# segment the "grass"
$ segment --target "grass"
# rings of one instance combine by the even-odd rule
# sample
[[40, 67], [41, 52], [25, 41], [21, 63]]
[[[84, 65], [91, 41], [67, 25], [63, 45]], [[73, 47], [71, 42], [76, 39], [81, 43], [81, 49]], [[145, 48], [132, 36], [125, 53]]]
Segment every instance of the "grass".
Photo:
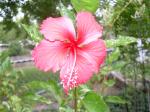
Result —
[[48, 81], [50, 79], [54, 80], [58, 80], [58, 75], [56, 74], [54, 74], [50, 72], [43, 72], [34, 67], [28, 67], [24, 68], [18, 69], [19, 70], [23, 73], [23, 77], [22, 75], [21, 80], [24, 82], [30, 82], [35, 80], [42, 81]]

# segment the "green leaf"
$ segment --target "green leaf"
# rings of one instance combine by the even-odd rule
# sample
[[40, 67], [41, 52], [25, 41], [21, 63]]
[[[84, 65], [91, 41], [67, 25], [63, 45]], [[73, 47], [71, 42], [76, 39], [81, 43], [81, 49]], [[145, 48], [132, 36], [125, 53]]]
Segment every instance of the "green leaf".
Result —
[[117, 61], [113, 64], [112, 69], [115, 70], [120, 71], [125, 65], [127, 62], [123, 61]]
[[119, 58], [120, 54], [119, 48], [116, 48], [115, 51], [114, 51], [110, 54], [108, 56], [108, 64], [113, 64], [111, 63], [115, 61]]
[[110, 112], [108, 107], [101, 96], [93, 92], [89, 92], [84, 96], [83, 101], [83, 103], [86, 109], [90, 112]]
[[132, 37], [119, 35], [117, 39], [112, 39], [104, 41], [106, 42], [107, 49], [108, 48], [112, 48], [120, 46], [125, 46], [132, 43], [134, 43], [138, 40], [136, 38]]
[[17, 103], [21, 101], [21, 100], [18, 96], [14, 95], [10, 97], [11, 101], [15, 103]]
[[48, 82], [51, 87], [51, 91], [53, 91], [55, 95], [60, 95], [61, 93], [61, 89], [59, 85], [58, 87], [58, 83], [56, 81], [50, 80]]
[[98, 9], [99, 5], [99, 0], [71, 0], [71, 2], [73, 6], [77, 12], [84, 11], [88, 11], [93, 13]]
[[65, 16], [68, 17], [73, 21], [75, 21], [75, 16], [74, 12], [66, 8], [68, 7], [64, 6], [60, 1], [59, 8], [59, 9], [61, 16]]
[[115, 86], [113, 85], [117, 82], [115, 80], [111, 79], [107, 80], [103, 83], [107, 86], [110, 87]]
[[69, 107], [68, 106], [65, 110], [65, 112], [74, 112], [72, 111], [74, 110]]
[[0, 65], [0, 75], [6, 75], [5, 71], [6, 72], [8, 72], [12, 70], [11, 62], [10, 61], [9, 57], [8, 57], [4, 60], [3, 61]]
[[107, 102], [112, 103], [123, 104], [127, 103], [127, 101], [118, 96], [109, 96], [104, 100]]
[[14, 95], [10, 97], [11, 103], [10, 101], [10, 105], [13, 107], [10, 107], [14, 109], [12, 110], [16, 112], [21, 112], [22, 109], [21, 100], [18, 96]]
[[47, 81], [49, 82], [39, 81], [33, 81], [27, 84], [27, 88], [28, 87], [32, 90], [39, 90], [44, 89], [42, 90], [51, 91], [49, 92], [53, 93], [54, 96], [58, 102], [61, 102], [61, 90], [55, 81], [51, 80]]
[[86, 85], [82, 85], [80, 86], [81, 90], [79, 90], [83, 93], [87, 93], [87, 92], [91, 91], [89, 87]]
[[101, 69], [101, 75], [105, 76], [109, 73], [108, 72], [112, 71], [112, 66], [107, 66], [109, 65], [105, 66]]
[[48, 99], [43, 96], [36, 94], [28, 93], [30, 94], [26, 94], [24, 97], [25, 100], [30, 101], [41, 102], [42, 103], [51, 104], [51, 103], [50, 99]]
[[66, 107], [59, 107], [59, 111], [62, 112], [73, 112], [73, 109], [68, 106]]
[[[7, 101], [3, 101], [2, 104], [5, 109], [7, 108], [9, 110], [11, 108], [8, 102]], [[8, 111], [7, 110], [7, 112], [8, 112]]]
[[21, 24], [22, 26], [31, 38], [33, 41], [38, 42], [42, 40], [43, 38], [39, 31], [38, 26], [36, 25], [28, 26], [30, 25]]
[[27, 82], [27, 86], [31, 89], [35, 90], [40, 89], [50, 90], [51, 86], [50, 87], [49, 83], [42, 81], [33, 81], [28, 83]]
[[9, 55], [9, 54], [8, 50], [7, 50], [0, 52], [0, 66], [1, 64]]
[[2, 64], [3, 69], [10, 70], [12, 69], [11, 62], [10, 63], [10, 59], [11, 58], [7, 57]]
[[5, 108], [3, 104], [0, 104], [0, 112], [7, 112], [6, 107]]

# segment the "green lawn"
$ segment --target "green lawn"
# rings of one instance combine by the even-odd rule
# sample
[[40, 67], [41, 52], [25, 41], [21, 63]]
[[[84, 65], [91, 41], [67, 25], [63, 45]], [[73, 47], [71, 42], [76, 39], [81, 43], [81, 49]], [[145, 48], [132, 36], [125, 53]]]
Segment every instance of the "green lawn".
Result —
[[51, 72], [43, 72], [34, 67], [28, 67], [19, 69], [17, 70], [20, 70], [23, 74], [20, 79], [21, 84], [22, 83], [25, 83], [33, 81], [37, 80], [35, 81], [47, 81], [51, 79], [52, 80], [59, 80], [58, 74], [56, 72], [55, 74]]

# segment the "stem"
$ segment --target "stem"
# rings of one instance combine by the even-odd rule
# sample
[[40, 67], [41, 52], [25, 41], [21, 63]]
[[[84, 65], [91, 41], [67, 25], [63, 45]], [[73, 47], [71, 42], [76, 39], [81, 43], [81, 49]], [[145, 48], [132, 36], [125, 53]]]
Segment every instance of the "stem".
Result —
[[75, 87], [74, 92], [74, 112], [77, 112], [77, 87]]

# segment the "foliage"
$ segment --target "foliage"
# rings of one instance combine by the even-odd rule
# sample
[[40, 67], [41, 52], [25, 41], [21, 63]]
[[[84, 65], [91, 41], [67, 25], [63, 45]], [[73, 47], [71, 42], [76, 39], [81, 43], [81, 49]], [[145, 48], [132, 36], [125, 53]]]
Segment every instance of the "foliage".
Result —
[[89, 92], [84, 96], [83, 101], [84, 104], [86, 109], [90, 112], [110, 112], [109, 109], [105, 103], [102, 97], [103, 96], [100, 96], [97, 94], [93, 92]]
[[23, 53], [23, 49], [19, 42], [12, 42], [9, 46], [8, 48], [9, 56], [14, 56], [19, 55]]
[[[149, 29], [150, 19], [149, 20], [150, 16], [150, 11], [148, 7], [150, 6], [150, 1], [144, 0], [126, 0], [124, 1], [118, 1], [118, 2], [115, 7], [114, 10], [115, 11], [114, 15], [116, 16], [118, 13], [119, 12], [119, 16], [118, 19], [114, 20], [114, 28], [116, 28], [116, 32], [119, 33], [126, 33], [127, 35], [131, 35], [135, 37], [139, 37], [139, 31], [143, 37], [148, 37], [150, 36], [150, 32], [146, 29]], [[120, 10], [120, 13], [119, 11]], [[146, 32], [148, 33], [145, 33]]]
[[74, 21], [75, 19], [75, 15], [73, 11], [68, 9], [65, 5], [64, 7], [64, 3], [63, 5], [60, 1], [59, 5], [59, 9], [61, 16], [65, 16], [68, 17]]
[[22, 25], [22, 26], [31, 38], [33, 41], [38, 42], [41, 40], [42, 40], [43, 37], [42, 36], [39, 32], [38, 29], [39, 29], [37, 25], [30, 26], [23, 24]]
[[110, 39], [106, 40], [106, 44], [107, 48], [112, 48], [121, 46], [125, 46], [129, 44], [134, 43], [138, 40], [133, 37], [126, 36], [120, 35], [118, 35], [117, 39], [112, 39], [108, 40]]
[[[29, 18], [34, 18], [40, 21], [44, 19], [49, 16], [51, 16], [55, 17], [59, 15], [59, 13], [56, 8], [58, 4], [59, 1], [57, 0], [50, 0], [52, 1], [42, 0], [43, 1], [39, 0], [38, 1], [36, 0], [31, 0], [33, 1], [28, 1], [24, 3], [22, 7], [23, 7], [23, 11], [26, 15], [25, 16]], [[63, 3], [67, 5], [70, 1], [71, 0], [62, 0]], [[33, 11], [33, 7], [36, 6], [36, 7]]]
[[0, 59], [4, 59], [2, 60], [0, 60], [1, 61], [0, 68], [0, 83], [1, 81], [0, 86], [1, 86], [0, 91], [0, 108], [1, 106], [0, 110], [4, 112], [12, 111], [13, 112], [19, 112], [31, 109], [27, 106], [29, 105], [23, 105], [23, 101], [21, 99], [17, 94], [16, 92], [18, 91], [17, 86], [17, 82], [19, 78], [19, 75], [21, 75], [21, 73], [14, 70], [13, 69], [11, 65], [11, 63], [8, 57], [7, 58], [5, 57], [1, 57], [5, 55], [4, 54], [0, 54], [1, 58]]
[[[23, 12], [24, 14], [24, 19], [21, 21], [24, 23], [31, 23], [29, 22], [35, 19], [39, 21], [40, 21], [49, 16], [53, 16], [55, 17], [59, 15], [59, 13], [56, 8], [58, 4], [56, 4], [60, 1], [56, 0], [48, 0], [50, 1], [44, 0], [20, 0], [22, 1], [18, 0], [3, 0], [1, 1], [0, 2], [0, 16], [3, 17], [3, 23], [8, 26], [6, 27], [9, 29], [13, 27], [14, 27], [14, 21], [12, 21], [13, 17], [17, 15], [18, 13]], [[62, 1], [66, 6], [69, 2], [70, 4], [70, 0], [62, 0]], [[34, 8], [36, 5], [36, 9], [35, 7], [34, 10], [33, 11], [33, 6]], [[20, 9], [22, 10], [19, 10]]]
[[[148, 0], [118, 0], [116, 1], [114, 0], [110, 1], [112, 2], [108, 1], [107, 2], [101, 1], [100, 7], [101, 5], [100, 9], [102, 13], [101, 20], [106, 27], [107, 29], [111, 29], [116, 35], [124, 35], [136, 37], [141, 38], [148, 38], [150, 34], [150, 32], [146, 29], [149, 29], [150, 19], [150, 9], [149, 11], [150, 1]], [[139, 36], [142, 35], [142, 37]], [[146, 32], [148, 33], [145, 33]]]
[[[18, 24], [18, 22], [21, 22], [28, 25], [35, 21], [39, 22], [49, 16], [51, 16], [55, 17], [59, 15], [60, 15], [56, 7], [57, 7], [58, 3], [58, 0], [48, 0], [50, 1], [44, 0], [8, 0], [4, 0], [0, 1], [0, 20], [2, 17], [3, 21], [0, 21], [0, 29], [1, 41], [5, 42], [12, 41], [16, 40], [21, 39], [27, 38], [27, 33], [23, 30], [22, 29]], [[70, 3], [70, 0], [62, 0], [63, 3], [67, 5], [68, 4]], [[19, 18], [19, 17], [22, 12], [24, 15], [24, 17], [23, 18]], [[32, 9], [36, 6], [36, 8]], [[14, 19], [15, 18], [17, 19]]]
[[24, 30], [20, 29], [20, 27], [19, 26], [14, 24], [13, 27], [14, 28], [8, 28], [10, 29], [6, 28], [6, 25], [4, 23], [0, 22], [0, 33], [1, 37], [0, 38], [1, 40], [0, 41], [2, 41], [4, 43], [8, 43], [8, 44], [12, 41], [16, 41], [14, 40], [18, 41], [22, 39], [26, 38], [26, 32], [25, 34]]
[[[29, 89], [33, 91], [34, 87], [35, 86], [28, 84], [26, 84], [26, 83], [18, 85], [18, 81], [20, 80], [20, 77], [24, 74], [20, 71], [16, 71], [12, 66], [9, 57], [7, 57], [7, 53], [5, 52], [4, 52], [0, 54], [0, 89], [0, 111], [7, 112], [31, 112], [32, 110], [32, 105], [35, 103], [39, 102], [48, 104], [51, 102], [48, 100], [43, 96], [37, 94], [36, 95], [34, 91], [33, 93], [30, 91], [29, 93]], [[41, 85], [43, 85], [42, 82]], [[34, 86], [32, 87], [30, 86]]]
[[117, 96], [109, 96], [106, 98], [106, 102], [113, 103], [122, 104], [126, 104], [127, 102], [128, 101], [124, 100]]
[[71, 2], [77, 12], [82, 11], [86, 11], [93, 12], [93, 13], [98, 9], [99, 5], [99, 0], [91, 0], [93, 1], [89, 0], [84, 1], [86, 0], [71, 0]]

